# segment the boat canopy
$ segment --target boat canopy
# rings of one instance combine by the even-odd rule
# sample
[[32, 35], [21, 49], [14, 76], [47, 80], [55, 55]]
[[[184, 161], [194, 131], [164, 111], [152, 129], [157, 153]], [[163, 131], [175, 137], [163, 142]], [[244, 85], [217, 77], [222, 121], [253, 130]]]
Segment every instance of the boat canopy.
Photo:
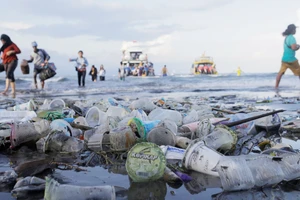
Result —
[[196, 59], [194, 63], [197, 64], [213, 64], [214, 62], [212, 57], [204, 56], [201, 57], [197, 59]]

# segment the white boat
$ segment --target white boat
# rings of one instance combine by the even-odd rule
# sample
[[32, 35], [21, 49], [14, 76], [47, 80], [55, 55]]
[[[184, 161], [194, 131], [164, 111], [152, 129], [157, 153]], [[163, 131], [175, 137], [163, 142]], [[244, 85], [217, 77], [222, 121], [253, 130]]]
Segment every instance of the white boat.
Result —
[[[153, 63], [152, 62], [148, 62], [148, 58], [146, 53], [145, 55], [142, 50], [140, 48], [134, 47], [133, 48], [129, 48], [123, 51], [122, 61], [121, 61], [123, 65], [126, 64], [126, 68], [125, 68], [127, 77], [128, 76], [144, 76], [142, 77], [149, 76], [155, 76]], [[145, 65], [147, 65], [148, 70], [145, 70]]]

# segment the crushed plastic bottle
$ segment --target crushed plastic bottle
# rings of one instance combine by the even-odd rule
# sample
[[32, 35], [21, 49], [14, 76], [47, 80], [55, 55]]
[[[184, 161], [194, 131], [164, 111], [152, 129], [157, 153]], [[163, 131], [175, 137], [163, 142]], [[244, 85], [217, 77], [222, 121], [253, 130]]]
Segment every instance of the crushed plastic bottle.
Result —
[[151, 121], [156, 120], [162, 120], [160, 121], [166, 120], [170, 120], [176, 123], [178, 127], [182, 125], [182, 120], [183, 120], [182, 116], [178, 111], [168, 110], [160, 108], [157, 108], [151, 112], [148, 116]]

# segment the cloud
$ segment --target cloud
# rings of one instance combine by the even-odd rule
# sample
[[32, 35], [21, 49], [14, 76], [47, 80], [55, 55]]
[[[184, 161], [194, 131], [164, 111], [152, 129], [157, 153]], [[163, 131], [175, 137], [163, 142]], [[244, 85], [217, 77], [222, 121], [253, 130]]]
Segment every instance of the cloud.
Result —
[[[166, 64], [171, 67], [187, 72], [193, 60], [205, 51], [216, 60], [220, 72], [225, 72], [240, 65], [247, 71], [258, 71], [262, 65], [265, 71], [273, 70], [280, 60], [282, 52], [282, 38], [280, 34], [288, 23], [297, 22], [300, 26], [300, 9], [295, 9], [295, 5], [269, 0], [261, 1], [257, 0], [249, 1], [221, 0], [189, 0], [185, 1], [177, 0], [170, 1], [164, 0], [141, 1], [135, 0], [128, 1], [120, 0], [53, 0], [49, 1], [33, 0], [14, 0], [1, 5], [1, 14], [10, 18], [3, 18], [0, 23], [0, 32], [9, 34], [13, 40], [20, 46], [21, 50], [28, 48], [33, 40], [37, 41], [40, 46], [53, 54], [53, 60], [61, 70], [68, 72], [70, 63], [66, 60], [71, 56], [76, 56], [79, 49], [83, 50], [91, 64], [104, 64], [107, 69], [114, 72], [122, 56], [121, 49], [131, 45], [131, 41], [136, 40], [138, 45], [143, 49], [153, 63]], [[25, 49], [19, 57], [28, 57]], [[265, 9], [271, 3], [273, 8]], [[278, 15], [278, 13], [285, 13], [285, 15]]]
[[31, 24], [29, 24], [21, 22], [0, 22], [0, 28], [12, 30], [16, 31], [28, 29], [34, 26]]
[[[96, 36], [98, 40], [134, 40], [145, 41], [152, 40], [163, 35], [171, 34], [175, 31], [179, 30], [184, 31], [199, 30], [198, 26], [189, 26], [188, 23], [181, 25], [177, 22], [176, 17], [183, 13], [181, 1], [176, 0], [171, 4], [166, 4], [155, 0], [151, 3], [147, 2], [129, 1], [114, 1], [82, 0], [54, 0], [50, 1], [30, 0], [26, 1], [16, 0], [12, 3], [14, 8], [12, 13], [23, 13], [26, 9], [26, 14], [24, 20], [30, 21], [30, 24], [23, 22], [11, 22], [9, 27], [7, 23], [1, 27], [21, 31], [22, 34], [32, 35], [47, 36], [58, 38], [74, 37], [84, 35]], [[212, 3], [199, 3], [195, 1], [193, 5], [188, 4], [187, 8], [199, 8], [199, 6], [208, 9], [216, 6], [216, 0]], [[10, 10], [11, 5], [5, 4], [3, 10], [7, 9]], [[222, 0], [220, 4], [224, 4], [224, 2], [229, 2], [229, 0]], [[176, 16], [173, 20], [171, 16]], [[17, 21], [18, 19], [13, 17]]]
[[27, 29], [20, 31], [25, 34], [33, 34], [43, 36], [49, 36], [53, 37], [60, 38], [74, 37], [84, 35], [96, 36], [98, 40], [115, 40], [119, 41], [128, 40], [137, 40], [144, 41], [151, 40], [158, 37], [162, 35], [169, 34], [178, 29], [179, 25], [173, 25], [155, 24], [142, 23], [120, 22], [110, 23], [103, 21], [99, 21], [95, 22], [83, 23], [80, 22], [76, 24], [65, 24], [43, 25], [39, 25], [31, 27]]
[[142, 48], [147, 50], [151, 50], [149, 49], [159, 47], [169, 42], [172, 38], [172, 36], [170, 35], [163, 35], [159, 37], [152, 40], [142, 42], [136, 41], [123, 41], [122, 44], [121, 50], [125, 50], [131, 48], [137, 47]]

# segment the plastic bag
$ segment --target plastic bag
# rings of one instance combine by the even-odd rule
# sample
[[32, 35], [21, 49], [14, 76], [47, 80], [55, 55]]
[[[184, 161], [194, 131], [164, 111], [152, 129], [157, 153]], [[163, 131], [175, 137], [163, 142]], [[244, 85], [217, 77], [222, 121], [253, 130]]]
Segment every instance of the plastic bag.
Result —
[[44, 70], [40, 73], [39, 77], [41, 81], [44, 81], [55, 76], [56, 74], [56, 72], [52, 69], [49, 67], [45, 69], [42, 69]]
[[106, 113], [108, 117], [118, 117], [122, 119], [129, 115], [129, 113], [123, 108], [114, 106], [110, 106], [107, 111]]
[[149, 121], [149, 119], [147, 115], [142, 109], [137, 109], [139, 110], [133, 110], [130, 115], [132, 118], [137, 118], [141, 120], [142, 121]]
[[210, 119], [204, 119], [198, 123], [197, 126], [195, 133], [195, 138], [202, 138], [208, 135], [213, 131], [214, 127], [214, 125], [212, 125]]
[[141, 109], [147, 112], [149, 112], [155, 109], [156, 107], [152, 101], [148, 99], [144, 98], [142, 99], [136, 100], [131, 103], [130, 108], [133, 109]]
[[[245, 136], [249, 134], [252, 134], [256, 132], [255, 129], [255, 125], [254, 127], [255, 121], [251, 121], [246, 123], [244, 123], [230, 128], [232, 129], [232, 130], [240, 132], [243, 136]], [[231, 115], [227, 115], [225, 116], [231, 119], [229, 120], [227, 121], [229, 122], [233, 122], [237, 121], [251, 117], [249, 114], [239, 113], [237, 114]]]
[[242, 155], [240, 156], [228, 156], [220, 158], [220, 160], [216, 168], [220, 176], [223, 189], [226, 191], [245, 190], [250, 189], [254, 187], [269, 186], [276, 184], [285, 179], [285, 175], [280, 166], [279, 162], [283, 162], [273, 160], [273, 157], [266, 155]]

